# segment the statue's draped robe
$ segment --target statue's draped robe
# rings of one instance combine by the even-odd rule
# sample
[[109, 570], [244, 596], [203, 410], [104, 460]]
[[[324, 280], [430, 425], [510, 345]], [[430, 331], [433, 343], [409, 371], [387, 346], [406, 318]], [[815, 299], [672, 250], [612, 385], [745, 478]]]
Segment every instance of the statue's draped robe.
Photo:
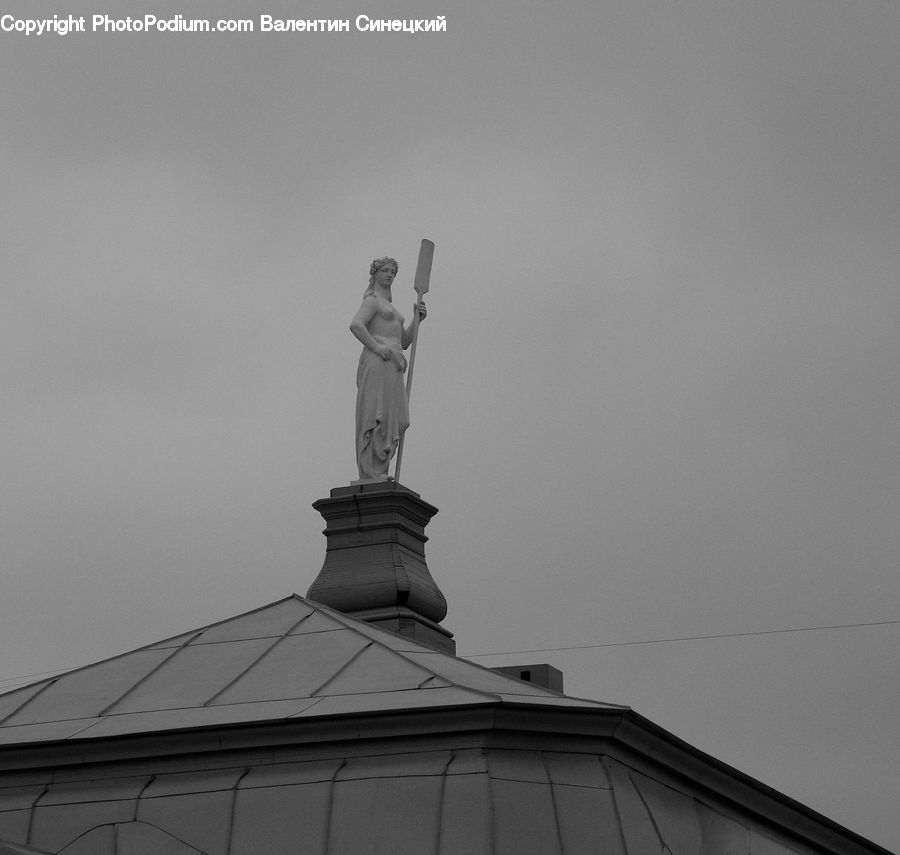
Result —
[[389, 464], [399, 442], [401, 435], [409, 426], [408, 402], [404, 382], [404, 374], [407, 365], [406, 358], [395, 342], [387, 342], [376, 336], [376, 341], [387, 344], [392, 348], [390, 360], [385, 360], [367, 348], [363, 348], [357, 372], [356, 432], [357, 454], [360, 480], [387, 478]]

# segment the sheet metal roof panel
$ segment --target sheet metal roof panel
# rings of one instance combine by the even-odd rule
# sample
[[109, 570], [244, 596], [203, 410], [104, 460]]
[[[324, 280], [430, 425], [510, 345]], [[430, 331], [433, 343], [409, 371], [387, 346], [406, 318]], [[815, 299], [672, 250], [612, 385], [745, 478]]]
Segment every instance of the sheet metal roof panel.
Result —
[[338, 771], [335, 780], [344, 781], [377, 778], [412, 777], [442, 777], [451, 763], [452, 755], [451, 750], [439, 750], [435, 751], [415, 752], [396, 754], [367, 756], [348, 759]]
[[48, 679], [21, 688], [12, 690], [6, 694], [0, 695], [0, 724], [1, 724], [34, 696], [50, 684], [52, 680]]
[[0, 788], [0, 815], [25, 808], [30, 808], [34, 803], [46, 790], [46, 784], [38, 785], [5, 787]]
[[[129, 853], [129, 855], [174, 855], [208, 855], [167, 833], [151, 825], [135, 821], [134, 822], [118, 824], [115, 828], [118, 848], [118, 853]], [[101, 855], [101, 853], [88, 850], [77, 855]], [[68, 855], [67, 852], [60, 855]]]
[[120, 700], [105, 710], [105, 714], [148, 711], [201, 706], [213, 698], [265, 654], [278, 639], [267, 638], [193, 645], [180, 648], [156, 670], [135, 686]]
[[10, 716], [3, 722], [4, 726], [78, 718], [97, 714], [103, 709], [116, 701], [163, 662], [173, 653], [170, 649], [140, 650], [59, 676], [51, 681], [17, 712]]
[[[87, 720], [88, 730], [83, 722], [81, 728], [58, 738], [91, 739], [146, 733], [162, 732], [205, 727], [284, 720], [317, 703], [314, 698], [288, 700], [166, 710], [110, 715]], [[0, 729], [0, 736], [6, 741], [5, 729]], [[27, 741], [24, 736], [17, 741]]]
[[491, 790], [494, 818], [495, 854], [500, 855], [543, 855], [562, 852], [552, 790], [548, 784], [542, 785], [526, 782], [497, 779], [491, 776]]
[[[722, 815], [704, 804], [698, 804], [696, 809], [705, 851], [713, 853], [727, 853], [736, 852], [740, 855], [751, 852], [755, 855], [776, 855], [772, 852], [764, 852], [764, 847], [757, 848], [755, 842], [751, 849], [751, 834], [749, 829], [739, 824], [736, 820]], [[784, 849], [778, 849], [778, 855], [784, 855]]]
[[213, 703], [221, 704], [306, 697], [310, 697], [333, 677], [371, 642], [349, 629], [340, 631], [283, 637], [254, 667], [218, 696]]
[[[559, 822], [562, 851], [567, 855], [627, 855], [620, 832], [613, 793], [611, 789], [596, 789], [565, 785], [554, 785], [553, 792], [555, 806]], [[697, 851], [727, 855], [728, 849], [712, 849], [704, 850], [684, 850], [688, 852]]]
[[233, 790], [246, 770], [239, 768], [227, 768], [225, 769], [209, 769], [157, 774], [150, 782], [145, 781], [145, 788], [141, 796], [142, 800], [175, 795], [227, 791]]
[[227, 855], [230, 830], [230, 818], [234, 797], [233, 790], [220, 790], [211, 792], [184, 793], [176, 795], [141, 799], [134, 819], [161, 828], [179, 840], [208, 855]]
[[452, 686], [453, 684], [441, 677], [436, 676], [432, 676], [418, 687], [419, 689], [434, 688], [443, 688]]
[[333, 759], [293, 762], [281, 762], [270, 765], [253, 767], [238, 783], [238, 789], [267, 788], [289, 785], [328, 782], [332, 781], [344, 763], [344, 759]]
[[145, 776], [123, 777], [108, 780], [83, 780], [54, 783], [49, 786], [39, 800], [38, 805], [43, 806], [61, 805], [113, 801], [135, 801], [149, 782], [150, 776]]
[[180, 647], [186, 644], [201, 633], [203, 629], [195, 629], [188, 632], [180, 634], [140, 648], [144, 650], [169, 649]]
[[269, 853], [296, 853], [300, 855], [324, 855], [328, 852], [329, 818], [332, 806], [332, 785], [330, 780], [326, 782], [279, 786], [272, 788], [239, 789], [235, 800], [232, 838], [229, 855], [265, 855]]
[[542, 707], [562, 707], [570, 709], [596, 709], [629, 710], [630, 707], [585, 699], [562, 696], [550, 696], [531, 694], [508, 694], [502, 693], [495, 696], [500, 700], [511, 705], [521, 705], [538, 704]]
[[472, 748], [470, 749], [454, 749], [452, 761], [447, 771], [447, 776], [458, 775], [487, 774], [487, 758], [484, 750], [480, 748]]
[[[442, 804], [442, 815], [447, 818], [442, 824], [438, 855], [448, 855], [493, 853], [493, 818], [491, 806], [491, 786], [488, 777], [483, 774], [448, 775], [445, 781]], [[464, 817], [466, 821], [452, 821], [452, 817]]]
[[191, 644], [203, 644], [216, 642], [278, 637], [286, 634], [298, 623], [312, 614], [315, 607], [306, 601], [293, 597], [288, 598], [212, 625], [203, 631]]
[[[650, 778], [632, 773], [630, 777], [635, 790], [650, 816], [664, 846], [674, 852], [693, 852], [702, 851], [702, 831], [696, 816], [697, 802], [689, 796]], [[686, 822], [684, 817], [689, 817], [694, 821]]]
[[364, 694], [366, 695], [339, 695], [317, 699], [316, 703], [292, 715], [291, 718], [325, 717], [399, 710], [411, 710], [427, 708], [438, 708], [490, 703], [491, 699], [480, 693], [470, 691], [462, 687], [451, 687]]
[[317, 605], [315, 611], [296, 626], [288, 633], [289, 635], [308, 634], [347, 629], [347, 623], [338, 620], [332, 615], [327, 613], [324, 607]]
[[535, 751], [508, 750], [496, 749], [490, 753], [490, 773], [492, 778], [540, 784], [550, 784], [549, 773], [539, 753]]
[[351, 661], [329, 681], [316, 690], [316, 694], [328, 696], [416, 689], [433, 678], [433, 674], [420, 665], [413, 663], [378, 645], [373, 644], [363, 650], [356, 658]]
[[[141, 650], [181, 647], [195, 640], [205, 643], [241, 640], [264, 637], [278, 637], [291, 629], [306, 616], [314, 614], [318, 606], [294, 595], [250, 611], [143, 646]], [[275, 611], [271, 617], [261, 613]], [[287, 625], [287, 630], [279, 629]]]
[[0, 841], [0, 855], [48, 855], [45, 851], [32, 848], [22, 845]]
[[[660, 838], [656, 826], [649, 820], [649, 808], [641, 798], [634, 786], [629, 768], [609, 759], [605, 765], [614, 788], [616, 808], [627, 852], [664, 852], [664, 843]], [[732, 842], [732, 838], [728, 837], [728, 843]], [[730, 851], [725, 847], [724, 852]]]
[[27, 839], [28, 832], [31, 816], [31, 804], [26, 807], [14, 810], [0, 811], [0, 834], [5, 838], [16, 840]]
[[584, 788], [611, 789], [611, 785], [605, 770], [595, 755], [582, 754], [544, 752], [543, 757], [550, 779], [554, 784], [578, 786]]
[[72, 738], [103, 720], [96, 717], [46, 722], [31, 724], [3, 726], [0, 730], [0, 744], [9, 746], [14, 745], [23, 745], [35, 742], [42, 742], [64, 740]]
[[379, 855], [384, 852], [393, 855], [427, 855], [436, 851], [440, 827], [440, 811], [442, 780], [440, 776], [412, 777], [392, 776], [335, 782], [329, 840], [329, 851], [357, 855]]
[[64, 847], [78, 838], [88, 829], [119, 822], [128, 822], [133, 819], [136, 805], [134, 799], [120, 801], [88, 802], [75, 804], [43, 805], [39, 803], [35, 808], [33, 814], [33, 835], [30, 842], [39, 848], [59, 853]]
[[109, 824], [94, 829], [77, 838], [62, 850], [60, 855], [118, 855], [118, 824]]

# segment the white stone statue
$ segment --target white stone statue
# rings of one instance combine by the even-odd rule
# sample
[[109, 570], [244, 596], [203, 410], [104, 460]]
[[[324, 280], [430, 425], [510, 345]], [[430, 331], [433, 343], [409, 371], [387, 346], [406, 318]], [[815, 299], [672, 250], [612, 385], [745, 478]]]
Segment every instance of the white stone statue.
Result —
[[[404, 326], [404, 318], [393, 305], [391, 288], [399, 267], [395, 259], [384, 257], [373, 261], [370, 267], [369, 287], [364, 294], [362, 304], [350, 324], [350, 330], [363, 345], [357, 372], [356, 447], [360, 482], [390, 480], [388, 469], [403, 434], [410, 424], [407, 392], [403, 381], [408, 362], [403, 353], [412, 343], [414, 323]], [[413, 309], [420, 322], [426, 317], [425, 305], [420, 300]]]

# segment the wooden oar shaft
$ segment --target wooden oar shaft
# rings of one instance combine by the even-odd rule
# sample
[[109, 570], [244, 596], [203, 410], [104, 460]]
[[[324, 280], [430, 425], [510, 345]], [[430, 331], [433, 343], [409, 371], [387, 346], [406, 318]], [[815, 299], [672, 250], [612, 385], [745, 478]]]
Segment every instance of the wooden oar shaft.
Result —
[[[414, 312], [411, 348], [407, 374], [406, 391], [408, 403], [411, 391], [420, 319], [419, 308], [422, 303], [422, 296], [429, 290], [431, 268], [433, 259], [434, 245], [430, 240], [423, 239], [420, 248], [414, 285], [417, 295]], [[405, 436], [405, 430], [400, 438], [396, 458], [394, 477], [395, 482], [399, 482]]]
[[419, 320], [418, 310], [421, 303], [421, 296], [416, 303], [416, 315], [413, 321], [413, 329], [410, 356], [408, 367], [406, 388], [407, 398], [409, 399], [411, 392], [416, 351], [419, 326]]

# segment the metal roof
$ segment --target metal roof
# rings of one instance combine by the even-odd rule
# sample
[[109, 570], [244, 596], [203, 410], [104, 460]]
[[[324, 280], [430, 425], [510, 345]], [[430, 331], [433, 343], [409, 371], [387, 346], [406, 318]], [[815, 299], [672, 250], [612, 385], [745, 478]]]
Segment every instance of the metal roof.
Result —
[[11, 847], [15, 855], [45, 852], [63, 855], [278, 855], [351, 853], [355, 855], [573, 855], [670, 853], [698, 855], [872, 855], [843, 838], [830, 848], [811, 848], [778, 833], [793, 826], [781, 817], [781, 829], [768, 829], [744, 814], [726, 816], [704, 801], [663, 784], [608, 757], [553, 751], [461, 748], [399, 753], [388, 753], [183, 770], [152, 768], [131, 777], [63, 779], [41, 787], [20, 788], [7, 797], [0, 788], [0, 816], [5, 805], [18, 804], [20, 819], [7, 824], [37, 849]]
[[41, 850], [34, 849], [23, 845], [19, 845], [4, 841], [0, 841], [0, 855], [47, 855]]
[[621, 706], [571, 698], [502, 674], [382, 630], [294, 594], [256, 610], [0, 695], [0, 746], [166, 732], [188, 729], [436, 707], [444, 708], [485, 704], [563, 706], [575, 709], [625, 709]]
[[[571, 698], [443, 653], [294, 595], [262, 608], [0, 695], [0, 748], [7, 763], [0, 791], [0, 855], [129, 855], [160, 851], [176, 855], [255, 855], [259, 852], [310, 852], [483, 853], [677, 852], [782, 855], [889, 853], [681, 742], [622, 706]], [[450, 739], [437, 736], [449, 721], [454, 728]], [[307, 741], [277, 743], [288, 732]], [[370, 739], [358, 750], [345, 740]]]

